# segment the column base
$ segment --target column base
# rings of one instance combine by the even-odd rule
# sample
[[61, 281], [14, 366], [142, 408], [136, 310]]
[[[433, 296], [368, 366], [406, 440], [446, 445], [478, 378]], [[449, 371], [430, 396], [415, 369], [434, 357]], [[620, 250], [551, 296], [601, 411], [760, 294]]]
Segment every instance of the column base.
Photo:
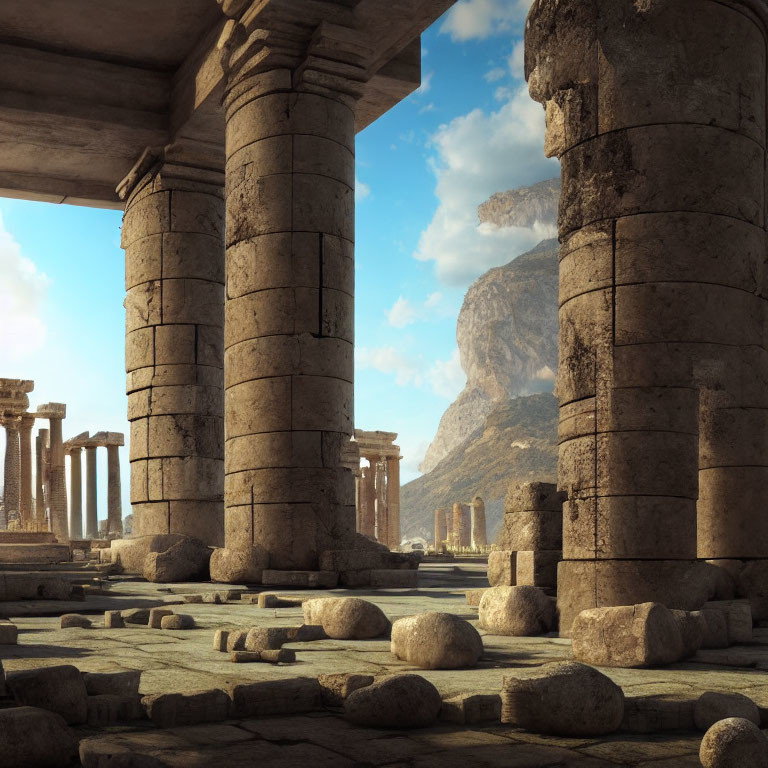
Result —
[[560, 618], [560, 636], [569, 637], [574, 618], [583, 610], [596, 607], [631, 605], [647, 602], [659, 602], [670, 608], [693, 611], [716, 594], [717, 569], [702, 561], [664, 560], [616, 560], [582, 561], [565, 560], [558, 565], [558, 590], [557, 601]]

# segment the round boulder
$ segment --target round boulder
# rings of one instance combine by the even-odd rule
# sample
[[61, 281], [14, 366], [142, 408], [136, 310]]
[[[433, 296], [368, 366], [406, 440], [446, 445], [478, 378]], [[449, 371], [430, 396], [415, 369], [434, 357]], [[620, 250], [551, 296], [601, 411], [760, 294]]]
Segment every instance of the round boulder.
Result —
[[210, 575], [212, 581], [234, 584], [239, 583], [260, 583], [263, 571], [268, 566], [268, 555], [264, 550], [252, 548], [241, 550], [222, 548], [214, 548], [210, 561]]
[[554, 603], [541, 589], [531, 586], [498, 586], [485, 591], [479, 603], [479, 623], [482, 628], [493, 634], [511, 636], [527, 636], [543, 634], [552, 630], [555, 624], [556, 612]]
[[760, 716], [758, 708], [754, 701], [742, 694], [730, 693], [706, 692], [700, 696], [696, 703], [694, 711], [694, 721], [697, 729], [704, 732], [717, 722], [729, 718], [737, 718], [747, 720], [759, 726], [760, 722]]
[[519, 676], [504, 678], [501, 695], [502, 711], [501, 721], [537, 733], [561, 736], [597, 736], [615, 732], [622, 722], [624, 711], [624, 698], [622, 689], [606, 676], [592, 667], [578, 662], [546, 664], [523, 673]]
[[712, 725], [703, 737], [700, 748], [699, 758], [703, 768], [734, 768], [741, 766], [752, 768], [768, 768], [768, 740], [759, 728], [754, 723], [742, 718], [727, 718]]
[[92, 622], [88, 617], [78, 614], [63, 614], [61, 617], [61, 623], [60, 625], [62, 629], [75, 627], [78, 628], [92, 628]]
[[344, 598], [317, 598], [303, 602], [304, 623], [310, 625], [321, 625], [330, 639], [367, 639], [379, 637], [387, 633], [390, 628], [390, 623], [383, 611], [373, 603], [359, 598], [342, 597]]
[[468, 622], [452, 614], [439, 612], [430, 612], [400, 619], [393, 623], [391, 635], [391, 651], [393, 655], [423, 669], [449, 669], [475, 666], [483, 652], [483, 641], [476, 629]]
[[344, 701], [344, 713], [346, 718], [357, 725], [385, 728], [415, 728], [431, 726], [436, 721], [441, 707], [441, 697], [435, 686], [419, 675], [409, 674], [386, 676], [372, 684], [354, 691]]

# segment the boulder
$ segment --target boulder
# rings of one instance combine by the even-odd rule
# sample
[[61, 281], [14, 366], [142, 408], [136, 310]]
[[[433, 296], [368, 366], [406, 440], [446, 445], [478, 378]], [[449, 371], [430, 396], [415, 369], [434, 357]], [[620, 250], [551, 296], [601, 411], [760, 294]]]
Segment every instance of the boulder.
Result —
[[639, 605], [587, 609], [578, 615], [572, 626], [573, 655], [575, 659], [594, 665], [626, 668], [655, 666], [673, 663], [681, 659], [685, 651], [678, 621], [673, 613], [660, 603], [644, 603]]
[[211, 556], [210, 563], [210, 575], [212, 581], [227, 583], [241, 583], [245, 584], [261, 582], [263, 572], [268, 566], [268, 553], [261, 549], [252, 548], [244, 550], [221, 548], [215, 548]]
[[91, 620], [85, 616], [78, 614], [65, 614], [61, 616], [61, 628], [91, 628], [92, 624]]
[[703, 732], [708, 731], [716, 722], [729, 718], [738, 718], [747, 720], [759, 726], [761, 722], [759, 710], [755, 702], [746, 696], [736, 693], [706, 692], [700, 696], [696, 702], [694, 712], [694, 722], [697, 729]]
[[742, 718], [728, 718], [715, 723], [706, 733], [701, 742], [699, 757], [703, 768], [747, 768], [768, 768], [768, 739], [754, 723]]
[[207, 578], [211, 553], [211, 549], [200, 540], [190, 537], [184, 537], [163, 552], [151, 552], [145, 557], [142, 569], [143, 577], [151, 582], [160, 583], [182, 582]]
[[0, 709], [0, 768], [65, 768], [71, 765], [77, 756], [78, 748], [77, 738], [61, 716], [40, 708], [28, 706], [21, 706], [13, 708]]
[[393, 655], [423, 669], [450, 669], [475, 666], [484, 651], [481, 637], [472, 624], [452, 614], [437, 612], [429, 612], [400, 619], [393, 623], [391, 635], [391, 651]]
[[343, 598], [319, 598], [308, 600], [302, 605], [305, 624], [321, 625], [328, 636], [333, 639], [368, 639], [382, 636], [388, 632], [390, 623], [383, 611], [373, 603], [359, 598], [341, 597]]
[[62, 665], [10, 672], [6, 674], [7, 687], [18, 706], [38, 707], [59, 714], [70, 724], [81, 724], [87, 721], [87, 693], [85, 684], [78, 669], [70, 665]]
[[614, 732], [620, 727], [624, 712], [624, 698], [622, 689], [605, 675], [590, 666], [576, 662], [546, 664], [512, 677], [504, 677], [501, 696], [502, 721], [532, 732], [560, 736], [598, 736]]
[[150, 614], [150, 609], [146, 608], [135, 608], [133, 609], [125, 609], [121, 611], [121, 617], [126, 624], [148, 625]]
[[142, 574], [145, 557], [152, 552], [163, 552], [184, 539], [182, 534], [159, 534], [127, 539], [111, 541], [112, 562], [120, 565], [124, 572]]
[[411, 728], [428, 727], [436, 722], [441, 706], [441, 697], [434, 685], [418, 675], [408, 674], [385, 676], [370, 685], [358, 689], [349, 694], [344, 703], [344, 712], [345, 718], [358, 725], [370, 727], [387, 728]]
[[353, 692], [363, 687], [370, 686], [374, 681], [373, 675], [347, 673], [318, 674], [318, 681], [321, 687], [323, 704], [327, 707], [342, 707], [345, 699]]
[[170, 608], [162, 607], [155, 607], [150, 610], [148, 625], [150, 628], [159, 629], [161, 628], [161, 622], [163, 617], [173, 615], [174, 611]]
[[530, 586], [500, 586], [486, 590], [481, 599], [479, 607], [479, 625], [492, 634], [514, 636], [526, 636], [542, 634], [551, 631], [555, 627], [556, 611], [553, 601], [539, 588]]
[[193, 616], [182, 614], [162, 615], [160, 627], [164, 630], [183, 630], [195, 628], [195, 622]]
[[516, 551], [504, 550], [494, 550], [489, 553], [488, 558], [487, 575], [488, 581], [491, 587], [502, 586], [512, 586], [516, 585], [517, 560], [517, 555]]

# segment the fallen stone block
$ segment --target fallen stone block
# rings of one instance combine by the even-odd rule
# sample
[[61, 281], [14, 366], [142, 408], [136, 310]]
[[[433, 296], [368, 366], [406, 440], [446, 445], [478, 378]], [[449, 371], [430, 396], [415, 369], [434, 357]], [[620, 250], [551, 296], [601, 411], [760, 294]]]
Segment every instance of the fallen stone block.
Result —
[[67, 725], [63, 717], [43, 709], [29, 706], [20, 706], [14, 708], [0, 709], [0, 768], [68, 768], [77, 757], [78, 743], [75, 734]]
[[563, 522], [562, 509], [556, 510], [524, 510], [509, 512], [504, 515], [502, 539], [504, 548], [514, 551], [562, 550], [562, 534]]
[[16, 645], [18, 642], [18, 629], [16, 625], [9, 622], [2, 622], [0, 625], [0, 645]]
[[173, 614], [171, 615], [164, 615], [161, 619], [161, 629], [166, 630], [185, 630], [195, 628], [195, 622], [193, 616], [182, 614]]
[[346, 698], [354, 691], [372, 684], [374, 680], [373, 675], [348, 673], [337, 673], [335, 674], [322, 674], [317, 677], [321, 688], [323, 705], [327, 707], [342, 707]]
[[94, 727], [104, 727], [144, 718], [144, 713], [139, 696], [128, 696], [109, 694], [100, 694], [98, 695], [89, 695], [87, 701], [88, 709], [87, 724]]
[[82, 595], [82, 588], [76, 588], [68, 581], [60, 577], [43, 574], [36, 574], [5, 572], [0, 582], [0, 601], [53, 600], [68, 600], [77, 599], [76, 591]]
[[499, 722], [501, 715], [501, 699], [499, 694], [479, 694], [465, 693], [443, 700], [439, 716], [439, 720], [460, 724], [471, 724], [489, 722]]
[[263, 572], [268, 563], [268, 554], [265, 550], [253, 548], [238, 550], [223, 548], [218, 548], [213, 550], [210, 562], [210, 573], [212, 581], [227, 583], [258, 583], [262, 581]]
[[540, 589], [532, 586], [500, 586], [486, 590], [480, 601], [479, 610], [479, 625], [492, 634], [511, 636], [529, 636], [547, 633], [554, 628], [556, 617], [556, 610], [552, 600]]
[[62, 629], [69, 628], [91, 628], [92, 624], [91, 620], [85, 616], [77, 614], [63, 614], [60, 619], [60, 625]]
[[125, 572], [130, 573], [141, 574], [146, 556], [152, 552], [165, 552], [172, 546], [186, 538], [180, 534], [157, 534], [128, 539], [113, 540], [110, 544], [110, 550], [112, 554], [112, 562], [119, 564]]
[[265, 649], [260, 651], [233, 651], [231, 655], [231, 661], [234, 663], [252, 663], [256, 662], [277, 664], [280, 663], [295, 663], [296, 659], [295, 651], [288, 649]]
[[298, 627], [288, 630], [288, 642], [310, 642], [327, 639], [329, 638], [322, 625], [303, 624]]
[[285, 642], [288, 642], [290, 629], [281, 627], [254, 627], [248, 631], [245, 642], [245, 651], [260, 651], [270, 649], [280, 649]]
[[402, 569], [397, 570], [389, 569], [373, 569], [369, 572], [370, 576], [370, 586], [374, 588], [417, 588], [418, 584], [418, 570]]
[[321, 625], [329, 637], [335, 639], [369, 639], [385, 635], [390, 628], [390, 623], [383, 611], [375, 604], [360, 598], [317, 598], [306, 601], [303, 606], [304, 623], [312, 625]]
[[545, 664], [514, 676], [504, 676], [501, 697], [502, 712], [501, 721], [535, 733], [562, 736], [599, 736], [617, 731], [622, 723], [624, 708], [624, 697], [621, 688], [598, 670], [578, 662]]
[[107, 610], [104, 615], [104, 624], [105, 628], [125, 628], [125, 622], [119, 610]]
[[557, 582], [557, 570], [558, 564], [562, 559], [562, 552], [558, 550], [548, 550], [544, 551], [518, 551], [516, 559], [516, 585], [527, 585], [546, 588], [556, 588]]
[[279, 595], [272, 593], [261, 593], [252, 597], [256, 598], [260, 608], [286, 608], [299, 607], [310, 598], [302, 597], [296, 597]]
[[18, 706], [38, 707], [59, 714], [70, 724], [80, 724], [87, 721], [87, 693], [84, 681], [79, 671], [72, 665], [61, 665], [6, 673], [6, 685]]
[[174, 615], [174, 611], [171, 608], [158, 607], [150, 609], [148, 627], [156, 629], [160, 629], [161, 627], [163, 617]]
[[167, 728], [225, 720], [229, 716], [230, 708], [230, 696], [223, 690], [217, 688], [198, 692], [185, 694], [177, 693], [156, 694], [143, 697], [141, 701], [149, 719], [160, 728]]
[[160, 583], [182, 582], [200, 579], [207, 577], [212, 550], [200, 540], [186, 536], [164, 551], [147, 553], [142, 566], [142, 574], [149, 582]]
[[704, 732], [708, 731], [716, 722], [729, 718], [741, 718], [760, 726], [761, 722], [759, 709], [753, 700], [741, 694], [734, 693], [706, 692], [697, 699], [694, 710], [694, 723], [697, 730]]
[[134, 697], [138, 696], [141, 677], [141, 670], [127, 670], [111, 673], [81, 673], [88, 696], [96, 696], [109, 694], [119, 696], [127, 696]]
[[259, 717], [269, 715], [293, 714], [318, 710], [322, 708], [321, 686], [315, 678], [296, 678], [264, 681], [252, 683], [236, 683], [231, 685], [229, 690], [233, 705], [232, 716], [237, 717]]
[[504, 586], [516, 586], [517, 552], [508, 550], [494, 550], [489, 553], [488, 558], [487, 577], [491, 587]]
[[189, 595], [184, 595], [183, 599], [185, 604], [200, 604], [204, 602], [202, 594], [191, 594]]
[[680, 610], [672, 609], [671, 612], [678, 626], [682, 643], [683, 651], [682, 659], [688, 658], [696, 654], [703, 644], [705, 629], [705, 621], [703, 616], [698, 612], [688, 612]]
[[121, 611], [121, 615], [125, 623], [129, 624], [146, 625], [149, 623], [150, 609], [146, 608], [136, 608], [132, 609], [126, 609]]
[[230, 633], [228, 630], [216, 630], [214, 634], [213, 647], [213, 651], [223, 652], [227, 652], [227, 646]]
[[262, 576], [262, 584], [266, 586], [286, 586], [311, 589], [320, 588], [335, 588], [338, 583], [338, 572], [321, 570], [317, 571], [264, 570]]
[[703, 609], [700, 611], [692, 612], [692, 614], [700, 616], [703, 627], [703, 632], [702, 649], [723, 649], [729, 647], [729, 640], [727, 618], [723, 611], [714, 609]]
[[756, 725], [748, 720], [739, 718], [728, 718], [715, 723], [707, 732], [701, 742], [699, 756], [702, 768], [734, 768], [741, 766], [752, 768], [768, 768], [768, 739]]
[[452, 614], [437, 612], [429, 612], [403, 618], [393, 622], [391, 633], [391, 652], [395, 657], [405, 660], [421, 669], [451, 669], [475, 666], [483, 653], [483, 642], [477, 630], [468, 622]]
[[660, 603], [644, 603], [639, 605], [587, 609], [578, 615], [572, 626], [573, 654], [576, 659], [593, 665], [626, 668], [656, 666], [674, 663], [683, 657], [684, 649], [678, 623], [673, 613]]
[[344, 717], [357, 725], [379, 728], [415, 728], [428, 727], [436, 722], [441, 707], [441, 697], [434, 685], [419, 675], [407, 674], [398, 674], [382, 678], [351, 693], [344, 702]]
[[702, 609], [713, 609], [722, 610], [726, 616], [729, 644], [749, 643], [752, 639], [752, 630], [753, 624], [750, 600], [730, 600], [728, 601], [710, 601], [703, 604]]
[[229, 631], [226, 643], [226, 651], [231, 652], [235, 650], [245, 650], [245, 644], [248, 632], [248, 630], [234, 630]]
[[466, 602], [468, 606], [478, 607], [481, 599], [486, 589], [483, 588], [479, 589], [474, 589], [465, 591]]

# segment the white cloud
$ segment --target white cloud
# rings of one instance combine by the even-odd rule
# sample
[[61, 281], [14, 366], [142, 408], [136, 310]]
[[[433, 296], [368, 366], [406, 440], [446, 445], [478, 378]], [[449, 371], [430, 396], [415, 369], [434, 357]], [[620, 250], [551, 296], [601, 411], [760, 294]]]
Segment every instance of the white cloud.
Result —
[[359, 202], [367, 198], [371, 194], [371, 189], [369, 185], [361, 181], [355, 176], [355, 201]]
[[450, 401], [454, 400], [465, 386], [466, 382], [466, 375], [461, 367], [459, 351], [456, 347], [450, 358], [444, 361], [436, 361], [429, 371], [429, 380], [431, 387], [435, 393]]
[[418, 315], [417, 310], [409, 300], [400, 296], [396, 301], [392, 307], [387, 313], [388, 321], [390, 325], [396, 328], [403, 328], [412, 323], [417, 319]]
[[487, 82], [494, 82], [499, 80], [504, 77], [507, 73], [506, 69], [500, 67], [496, 67], [485, 73], [484, 78]]
[[509, 70], [513, 77], [520, 79], [524, 78], [524, 53], [525, 49], [524, 40], [520, 39], [516, 43], [512, 51], [507, 60]]
[[433, 70], [422, 77], [421, 85], [416, 89], [415, 94], [422, 95], [426, 93], [431, 89], [431, 85], [434, 74]]
[[508, 31], [512, 26], [524, 19], [530, 6], [530, 0], [461, 0], [451, 9], [441, 27], [440, 32], [450, 34], [453, 41], [464, 41], [472, 39], [482, 39]]
[[443, 296], [441, 292], [437, 291], [428, 295], [428, 296], [424, 303], [425, 308], [432, 308], [437, 306], [442, 302]]
[[419, 114], [423, 114], [435, 111], [436, 108], [434, 103], [430, 102], [424, 106], [419, 109]]
[[34, 356], [44, 344], [47, 330], [41, 315], [49, 281], [45, 274], [41, 273], [33, 262], [22, 254], [21, 247], [5, 228], [0, 214], [0, 362], [5, 366], [10, 362]]
[[431, 139], [431, 146], [437, 153], [431, 161], [437, 177], [436, 193], [439, 204], [432, 221], [422, 233], [415, 255], [418, 260], [434, 261], [437, 277], [446, 284], [465, 286], [489, 268], [506, 263], [546, 238], [556, 236], [555, 222], [540, 222], [529, 228], [512, 227], [500, 228], [477, 222], [477, 206], [496, 192], [527, 185], [556, 176], [558, 168], [557, 160], [545, 158], [543, 151], [544, 131], [544, 114], [541, 106], [530, 99], [525, 85], [520, 85], [496, 111], [488, 113], [477, 109], [442, 126]]
[[371, 348], [361, 347], [356, 350], [355, 357], [355, 365], [362, 370], [375, 370], [381, 373], [394, 375], [396, 385], [403, 387], [412, 384], [419, 387], [423, 385], [422, 367], [420, 361], [409, 357], [394, 347], [375, 347]]

